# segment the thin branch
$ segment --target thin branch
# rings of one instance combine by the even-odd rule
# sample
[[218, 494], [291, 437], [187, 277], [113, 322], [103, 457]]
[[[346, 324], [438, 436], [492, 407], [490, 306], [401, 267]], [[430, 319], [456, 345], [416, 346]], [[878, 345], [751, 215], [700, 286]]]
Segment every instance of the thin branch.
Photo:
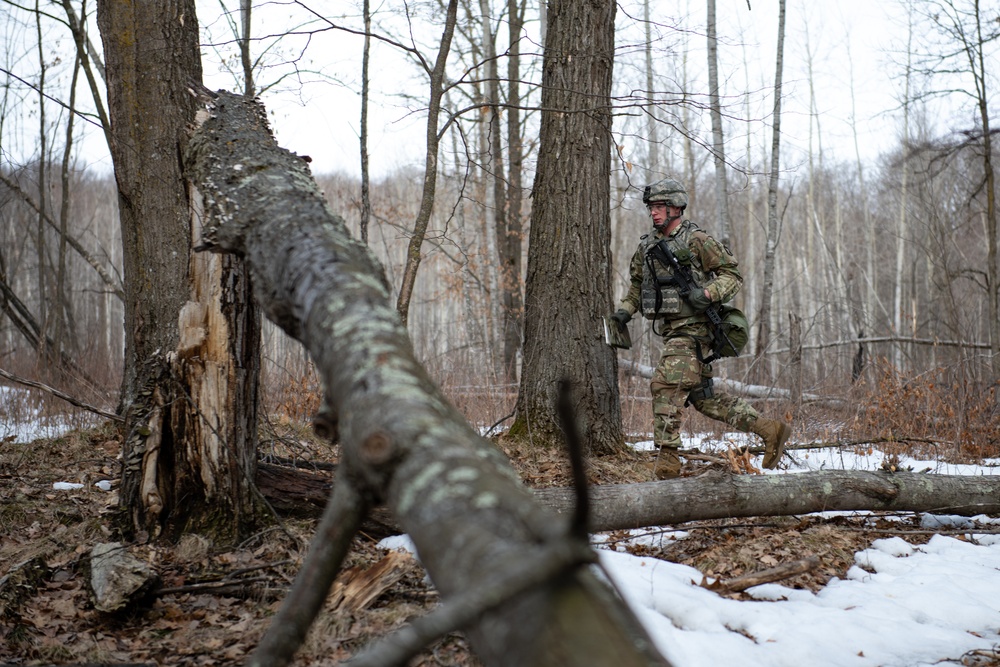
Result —
[[322, 606], [348, 551], [352, 540], [371, 506], [371, 501], [358, 491], [342, 469], [306, 557], [293, 586], [263, 638], [248, 662], [248, 667], [281, 667], [290, 663], [294, 653], [303, 643], [309, 628]]
[[89, 114], [76, 110], [72, 109], [63, 101], [39, 90], [37, 86], [23, 79], [7, 69], [0, 67], [0, 72], [23, 84], [33, 91], [40, 93], [44, 97], [84, 120], [103, 130], [100, 120], [95, 120], [93, 114]]
[[469, 589], [450, 598], [433, 612], [412, 622], [345, 663], [351, 667], [387, 667], [402, 665], [433, 641], [449, 632], [463, 628], [482, 615], [524, 592], [547, 584], [558, 575], [568, 572], [582, 564], [596, 562], [596, 556], [589, 546], [579, 544], [575, 539], [555, 543], [537, 553], [520, 561], [510, 570], [475, 588]]
[[103, 266], [71, 235], [67, 233], [46, 213], [42, 210], [37, 202], [14, 181], [0, 172], [0, 181], [21, 198], [27, 205], [40, 214], [44, 221], [56, 230], [65, 241], [94, 269], [105, 284], [109, 287], [111, 291], [120, 301], [124, 301], [124, 294], [123, 290]]
[[0, 376], [17, 383], [44, 391], [73, 405], [119, 423], [124, 423], [124, 418], [115, 413], [112, 413], [93, 406], [45, 384], [19, 377], [0, 368]]
[[821, 560], [814, 555], [805, 559], [795, 561], [760, 571], [743, 575], [725, 580], [718, 580], [709, 584], [705, 577], [700, 585], [704, 588], [720, 594], [742, 592], [751, 587], [782, 580], [808, 572], [819, 566]]

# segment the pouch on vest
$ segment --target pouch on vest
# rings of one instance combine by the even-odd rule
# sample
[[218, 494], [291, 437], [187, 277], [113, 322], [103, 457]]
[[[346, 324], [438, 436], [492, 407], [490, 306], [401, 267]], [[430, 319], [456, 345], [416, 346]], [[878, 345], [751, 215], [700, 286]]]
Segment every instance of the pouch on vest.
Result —
[[668, 316], [675, 316], [682, 312], [682, 300], [677, 289], [672, 287], [658, 287], [654, 282], [646, 281], [641, 285], [641, 310], [644, 317], [648, 319], [661, 318]]

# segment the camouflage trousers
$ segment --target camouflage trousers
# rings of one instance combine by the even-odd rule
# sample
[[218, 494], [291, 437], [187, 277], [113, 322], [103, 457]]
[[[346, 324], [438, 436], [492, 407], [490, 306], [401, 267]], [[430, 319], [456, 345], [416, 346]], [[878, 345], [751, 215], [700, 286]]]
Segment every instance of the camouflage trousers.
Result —
[[692, 397], [691, 392], [702, 388], [704, 379], [712, 378], [712, 366], [699, 361], [696, 350], [697, 342], [690, 337], [677, 337], [665, 340], [663, 351], [650, 383], [654, 418], [653, 444], [658, 447], [678, 448], [681, 444], [680, 431], [682, 410], [688, 401], [701, 413], [713, 419], [726, 423], [740, 431], [748, 432], [758, 416], [757, 411], [743, 399], [725, 394], [714, 388], [714, 396], [707, 398], [700, 397], [698, 391]]

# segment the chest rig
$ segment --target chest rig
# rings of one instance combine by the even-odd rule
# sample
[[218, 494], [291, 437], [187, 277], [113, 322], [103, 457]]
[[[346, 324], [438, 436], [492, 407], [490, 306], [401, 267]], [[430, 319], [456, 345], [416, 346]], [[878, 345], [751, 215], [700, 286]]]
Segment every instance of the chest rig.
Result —
[[704, 272], [699, 258], [690, 250], [690, 240], [692, 235], [699, 227], [686, 219], [674, 235], [664, 238], [652, 233], [643, 236], [640, 243], [643, 251], [643, 272], [640, 290], [641, 310], [643, 317], [654, 320], [674, 320], [697, 316], [698, 312], [680, 295], [671, 267], [660, 260], [653, 251], [657, 244], [662, 242], [667, 244], [680, 264], [690, 269], [695, 282], [699, 285], [706, 285], [715, 275]]

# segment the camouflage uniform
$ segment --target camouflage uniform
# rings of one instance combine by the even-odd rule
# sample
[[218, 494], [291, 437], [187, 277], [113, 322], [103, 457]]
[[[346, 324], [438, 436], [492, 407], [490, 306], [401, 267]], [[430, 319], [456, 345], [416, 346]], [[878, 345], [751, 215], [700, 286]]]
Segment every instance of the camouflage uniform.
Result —
[[656, 230], [642, 237], [630, 264], [630, 289], [619, 307], [631, 315], [639, 312], [653, 320], [654, 332], [664, 336], [663, 351], [650, 385], [653, 401], [654, 423], [654, 446], [673, 451], [672, 459], [677, 462], [676, 451], [681, 443], [679, 435], [682, 409], [688, 401], [700, 412], [744, 432], [750, 431], [758, 418], [758, 412], [743, 399], [723, 394], [714, 389], [704, 390], [713, 376], [712, 366], [698, 359], [711, 355], [711, 335], [707, 315], [697, 311], [671, 287], [663, 286], [657, 304], [650, 304], [650, 290], [643, 290], [643, 283], [650, 287], [654, 270], [657, 278], [670, 277], [672, 271], [647, 254], [654, 245], [665, 238], [680, 263], [689, 265], [696, 283], [709, 291], [713, 303], [725, 303], [732, 299], [742, 286], [743, 280], [736, 261], [729, 249], [688, 220], [684, 220], [667, 236]]

